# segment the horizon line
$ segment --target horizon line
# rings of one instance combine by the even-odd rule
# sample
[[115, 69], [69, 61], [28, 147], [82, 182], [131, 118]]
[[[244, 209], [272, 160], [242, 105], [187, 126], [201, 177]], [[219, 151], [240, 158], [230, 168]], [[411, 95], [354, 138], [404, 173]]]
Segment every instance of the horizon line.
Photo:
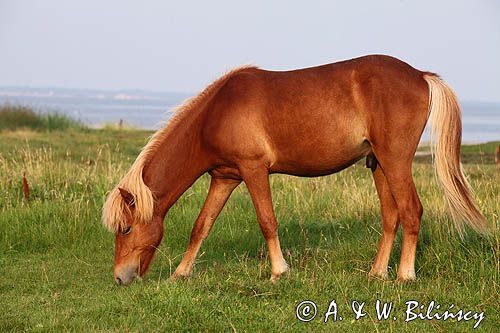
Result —
[[[65, 87], [53, 85], [49, 85], [45, 86], [41, 85], [0, 85], [0, 89], [51, 89], [64, 90], [87, 91], [91, 91], [114, 92], [112, 93], [128, 91], [147, 92], [158, 94], [164, 93], [184, 95], [189, 96], [193, 96], [200, 91], [193, 91], [189, 92], [185, 91], [165, 90], [154, 89], [140, 88], [99, 88]], [[500, 104], [500, 100], [490, 100], [468, 99], [462, 99], [458, 96], [460, 103], [483, 103]]]

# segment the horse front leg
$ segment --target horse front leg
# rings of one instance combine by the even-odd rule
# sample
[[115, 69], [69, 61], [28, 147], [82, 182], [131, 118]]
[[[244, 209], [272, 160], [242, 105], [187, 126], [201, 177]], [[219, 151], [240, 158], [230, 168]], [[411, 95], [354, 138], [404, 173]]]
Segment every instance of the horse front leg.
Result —
[[275, 281], [288, 270], [288, 266], [283, 256], [277, 232], [277, 222], [273, 208], [269, 180], [269, 175], [267, 169], [259, 169], [241, 170], [243, 175], [243, 179], [246, 184], [255, 207], [259, 225], [268, 245], [272, 273], [271, 277], [271, 281]]
[[240, 184], [241, 180], [218, 178], [212, 177], [208, 194], [204, 204], [197, 219], [196, 220], [191, 233], [189, 244], [181, 262], [171, 277], [171, 279], [174, 279], [182, 277], [188, 277], [191, 275], [195, 260], [202, 243], [209, 233], [214, 223], [233, 190]]

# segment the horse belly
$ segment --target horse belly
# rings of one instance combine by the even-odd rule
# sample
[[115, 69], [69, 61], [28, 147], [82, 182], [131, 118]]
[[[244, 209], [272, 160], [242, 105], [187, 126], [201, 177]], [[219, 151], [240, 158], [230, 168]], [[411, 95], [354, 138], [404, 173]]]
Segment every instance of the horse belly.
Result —
[[331, 131], [327, 131], [328, 135], [323, 131], [311, 131], [308, 135], [290, 136], [287, 143], [277, 144], [273, 145], [274, 157], [270, 167], [270, 172], [312, 177], [330, 174], [337, 172], [353, 164], [360, 159], [366, 156], [371, 150], [371, 145], [367, 142], [362, 129], [350, 128], [349, 130], [345, 128], [338, 132], [339, 128], [336, 128], [337, 132]]

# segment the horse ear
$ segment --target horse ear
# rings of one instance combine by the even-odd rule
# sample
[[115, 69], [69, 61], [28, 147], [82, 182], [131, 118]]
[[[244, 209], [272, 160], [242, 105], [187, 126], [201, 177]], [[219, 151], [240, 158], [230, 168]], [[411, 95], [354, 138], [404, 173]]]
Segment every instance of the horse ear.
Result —
[[128, 191], [122, 188], [118, 188], [122, 197], [127, 204], [128, 206], [133, 207], [135, 204], [134, 196]]

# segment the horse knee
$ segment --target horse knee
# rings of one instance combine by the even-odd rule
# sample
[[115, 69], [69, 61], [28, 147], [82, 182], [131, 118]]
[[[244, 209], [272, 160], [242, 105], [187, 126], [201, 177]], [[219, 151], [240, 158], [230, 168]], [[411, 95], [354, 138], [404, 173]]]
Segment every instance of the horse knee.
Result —
[[191, 240], [196, 241], [202, 241], [206, 239], [210, 231], [211, 227], [215, 220], [215, 218], [210, 216], [203, 216], [198, 218], [198, 219], [195, 223], [191, 232]]
[[259, 220], [259, 225], [264, 236], [266, 240], [267, 239], [275, 238], [277, 235], [277, 222], [274, 217], [269, 217], [271, 218], [265, 218], [261, 220]]

